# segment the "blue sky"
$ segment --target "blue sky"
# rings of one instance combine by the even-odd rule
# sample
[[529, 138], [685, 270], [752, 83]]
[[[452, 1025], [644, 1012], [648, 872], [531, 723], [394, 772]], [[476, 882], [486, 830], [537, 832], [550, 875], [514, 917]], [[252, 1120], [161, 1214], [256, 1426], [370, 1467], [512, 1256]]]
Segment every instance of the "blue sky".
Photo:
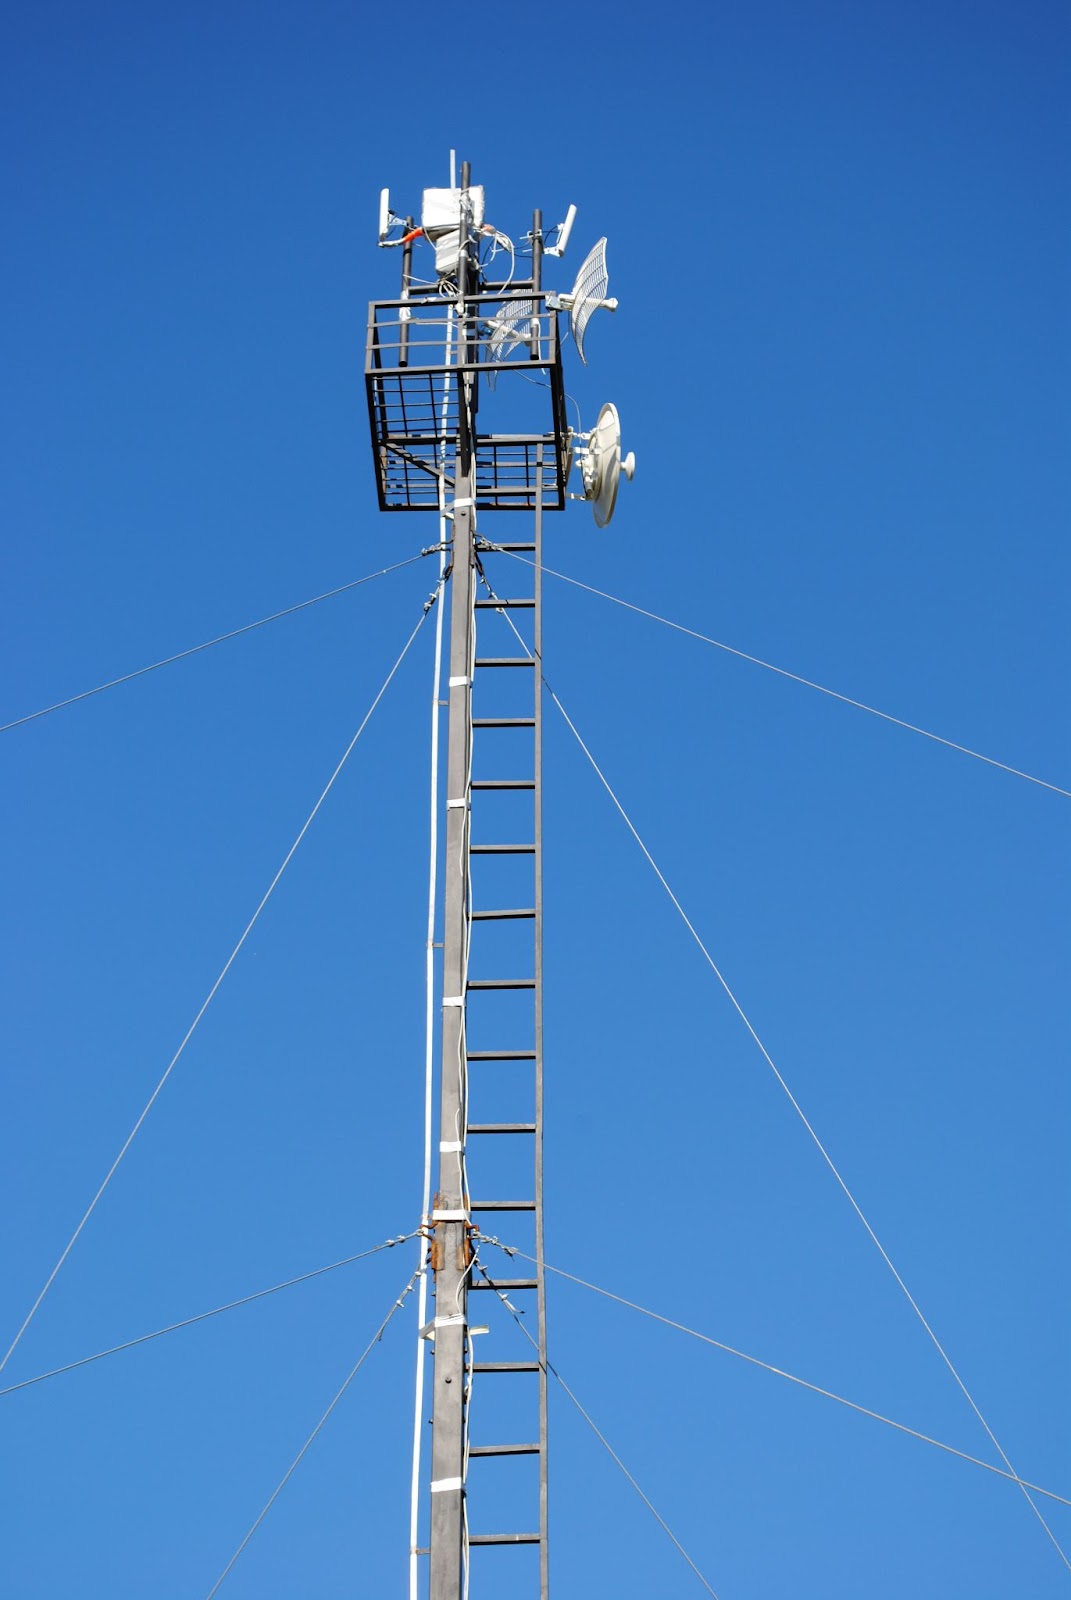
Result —
[[[361, 379], [367, 300], [394, 294], [396, 258], [373, 248], [379, 187], [407, 210], [459, 149], [507, 234], [579, 206], [559, 288], [605, 232], [618, 316], [597, 318], [569, 380], [585, 418], [613, 398], [640, 466], [605, 534], [580, 506], [547, 521], [546, 560], [566, 573], [1067, 789], [1068, 17], [1059, 6], [766, 4], [623, 10], [597, 20], [494, 12], [471, 26], [472, 96], [451, 22], [334, 5], [37, 6], [7, 20], [1, 96], [5, 151], [2, 722], [413, 554], [436, 537], [433, 521], [377, 514]], [[1067, 801], [547, 578], [546, 673], [1021, 1475], [1071, 1497], [1068, 1384]], [[5, 925], [2, 1311], [5, 1349], [417, 619], [434, 576], [427, 562], [2, 736]], [[548, 707], [546, 762], [547, 1253], [549, 1261], [977, 1456], [993, 1450], [568, 732]], [[419, 1213], [430, 627], [426, 627], [7, 1370], [11, 1383], [408, 1231]], [[551, 1357], [723, 1600], [1066, 1593], [1069, 1574], [1014, 1486], [557, 1281], [550, 1297]], [[74, 1374], [5, 1397], [3, 1592], [22, 1598], [204, 1595], [413, 1269], [411, 1245]], [[378, 1596], [405, 1592], [412, 1321], [391, 1328], [221, 1590], [227, 1596]], [[562, 1396], [552, 1394], [553, 1592], [690, 1597], [700, 1585]], [[1039, 1501], [1070, 1554], [1069, 1508]]]

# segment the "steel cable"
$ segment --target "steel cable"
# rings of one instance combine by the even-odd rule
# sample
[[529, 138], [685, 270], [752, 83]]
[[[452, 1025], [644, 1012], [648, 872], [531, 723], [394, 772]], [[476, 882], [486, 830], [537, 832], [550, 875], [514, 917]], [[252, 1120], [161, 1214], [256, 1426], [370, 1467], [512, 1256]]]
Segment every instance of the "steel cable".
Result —
[[188, 1029], [66, 1245], [0, 1363], [0, 1372], [5, 1368], [122, 1161], [264, 909], [394, 677], [398, 671], [430, 610], [441, 593], [443, 582], [441, 577], [424, 607], [421, 615], [325, 786]]
[[372, 1248], [344, 1258], [203, 1312], [47, 1371], [0, 1389], [0, 1398], [120, 1353], [258, 1301], [290, 1288], [333, 1272], [412, 1239], [415, 1232], [389, 1239]]
[[[917, 734], [933, 742], [1067, 798], [1071, 798], [1071, 790], [1015, 767], [788, 670], [771, 663], [624, 599], [544, 565], [544, 572], [566, 583], [740, 659], [903, 729]], [[531, 566], [531, 560], [514, 552], [504, 550], [500, 552]]]
[[540, 1355], [538, 1344], [505, 1294], [494, 1283], [481, 1264], [476, 1262], [481, 1274], [512, 1317], [516, 1324], [535, 1351], [538, 1363], [544, 1372], [554, 1377], [572, 1403], [697, 1577], [713, 1600], [718, 1600], [718, 1596], [701, 1570], [662, 1516], [574, 1393], [551, 1362]]
[[422, 1267], [414, 1273], [352, 1368], [325, 1411], [309, 1435], [206, 1596], [206, 1600], [212, 1600], [311, 1446], [321, 1431], [374, 1347], [382, 1338], [386, 1328], [397, 1310], [401, 1308], [422, 1273]]
[[[563, 1269], [544, 1262], [546, 1270], [642, 1315], [802, 1388], [949, 1454], [1064, 1505], [1071, 1506], [1071, 1498], [1019, 1477], [995, 1465], [767, 1362], [674, 1319], [637, 1303]], [[503, 1251], [506, 1255], [535, 1263], [535, 1257], [486, 1234], [482, 1241]]]
[[431, 552], [423, 550], [414, 556], [286, 608], [108, 681], [93, 688], [19, 717], [0, 726], [0, 734], [43, 717], [192, 656], [342, 594], [415, 563]]
[[[1008, 1470], [1008, 1476], [1015, 1482], [1066, 1568], [1071, 1572], [1071, 1563], [977, 1404], [829, 1153], [794, 1095], [739, 1001], [591, 752], [547, 679], [539, 662], [537, 666], [542, 684], [569, 728], [606, 792], [685, 925], [701, 953], [868, 1235], [902, 1292], [941, 1359]], [[503, 615], [521, 646], [531, 659], [532, 654], [505, 610]]]
[[543, 678], [547, 692], [563, 717], [708, 964], [855, 1213], [901, 1290], [940, 1357], [983, 1428], [1066, 1567], [1071, 1571], [1071, 1563], [1006, 1454], [963, 1380], [884, 1247], [848, 1185], [788, 1085], [740, 1003], [657, 864], [557, 696]]

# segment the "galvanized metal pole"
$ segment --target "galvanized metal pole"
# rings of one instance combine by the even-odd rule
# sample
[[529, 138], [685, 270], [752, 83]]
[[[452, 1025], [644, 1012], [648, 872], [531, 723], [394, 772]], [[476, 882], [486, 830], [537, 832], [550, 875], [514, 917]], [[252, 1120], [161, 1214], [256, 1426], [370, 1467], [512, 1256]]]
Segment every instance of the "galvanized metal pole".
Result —
[[[401, 297], [404, 301], [409, 298], [412, 281], [413, 236], [415, 228], [415, 219], [411, 216], [406, 219], [402, 258]], [[408, 367], [409, 328], [408, 313], [403, 313], [400, 318], [398, 362], [400, 368]]]
[[435, 1295], [430, 1564], [430, 1600], [459, 1600], [462, 1570], [467, 1300], [471, 1248], [463, 1176], [466, 1099], [465, 987], [467, 962], [471, 740], [471, 672], [475, 586], [471, 508], [456, 502], [470, 497], [471, 477], [462, 474], [459, 458], [453, 529], [453, 564], [451, 582], [449, 705], [444, 883], [443, 982], [439, 1188], [434, 1201], [435, 1234], [432, 1259], [435, 1276]]
[[[474, 537], [474, 464], [471, 446], [472, 376], [463, 371], [458, 374], [460, 441], [455, 473], [451, 583], [449, 697], [444, 883], [442, 1044], [440, 1100], [439, 1188], [433, 1206], [435, 1292], [430, 1563], [430, 1600], [460, 1600], [463, 1587], [467, 1307], [471, 1246], [464, 1168], [467, 1069], [465, 1015], [469, 921], [469, 865], [475, 582]], [[466, 241], [461, 237], [459, 354], [463, 365], [468, 343], [464, 294], [467, 276]], [[462, 169], [462, 219], [467, 213], [468, 163]]]

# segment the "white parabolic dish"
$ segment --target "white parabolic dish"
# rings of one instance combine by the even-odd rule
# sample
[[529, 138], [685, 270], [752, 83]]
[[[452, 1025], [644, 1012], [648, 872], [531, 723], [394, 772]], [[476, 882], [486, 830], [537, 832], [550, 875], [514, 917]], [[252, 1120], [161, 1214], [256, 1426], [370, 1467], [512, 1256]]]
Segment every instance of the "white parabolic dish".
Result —
[[601, 409], [594, 429], [591, 434], [584, 474], [586, 498], [591, 501], [596, 525], [603, 528], [608, 525], [614, 513], [621, 470], [630, 481], [635, 469], [635, 459], [632, 452], [622, 461], [620, 420], [615, 405], [606, 402]]

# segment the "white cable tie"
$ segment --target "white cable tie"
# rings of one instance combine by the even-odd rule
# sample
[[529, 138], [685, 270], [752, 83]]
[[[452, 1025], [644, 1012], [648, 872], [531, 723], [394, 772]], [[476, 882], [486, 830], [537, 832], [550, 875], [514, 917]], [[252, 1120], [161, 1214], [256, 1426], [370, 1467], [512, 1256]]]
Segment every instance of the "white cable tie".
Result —
[[465, 1147], [463, 1142], [459, 1140], [448, 1140], [439, 1142], [439, 1150], [441, 1154], [459, 1153], [463, 1152]]
[[435, 1209], [432, 1213], [432, 1222], [438, 1222], [469, 1221], [469, 1213], [464, 1209]]
[[454, 1007], [463, 1008], [465, 1004], [465, 1000], [464, 996], [451, 996], [444, 997], [441, 1003], [445, 1007]]
[[463, 809], [467, 808], [468, 802], [466, 798], [461, 798], [447, 799], [447, 809]]
[[469, 497], [460, 497], [455, 499], [452, 503], [452, 510], [467, 508], [474, 508], [476, 504], [475, 498]]
[[463, 676], [453, 676], [449, 678], [448, 683], [449, 688], [462, 687], [466, 687], [471, 686], [472, 680], [470, 676], [465, 675]]
[[452, 1477], [432, 1481], [430, 1487], [432, 1493], [458, 1491], [463, 1488], [463, 1481], [461, 1477]]
[[454, 1326], [466, 1326], [467, 1320], [466, 1315], [462, 1313], [455, 1313], [435, 1317], [434, 1324], [435, 1328]]

